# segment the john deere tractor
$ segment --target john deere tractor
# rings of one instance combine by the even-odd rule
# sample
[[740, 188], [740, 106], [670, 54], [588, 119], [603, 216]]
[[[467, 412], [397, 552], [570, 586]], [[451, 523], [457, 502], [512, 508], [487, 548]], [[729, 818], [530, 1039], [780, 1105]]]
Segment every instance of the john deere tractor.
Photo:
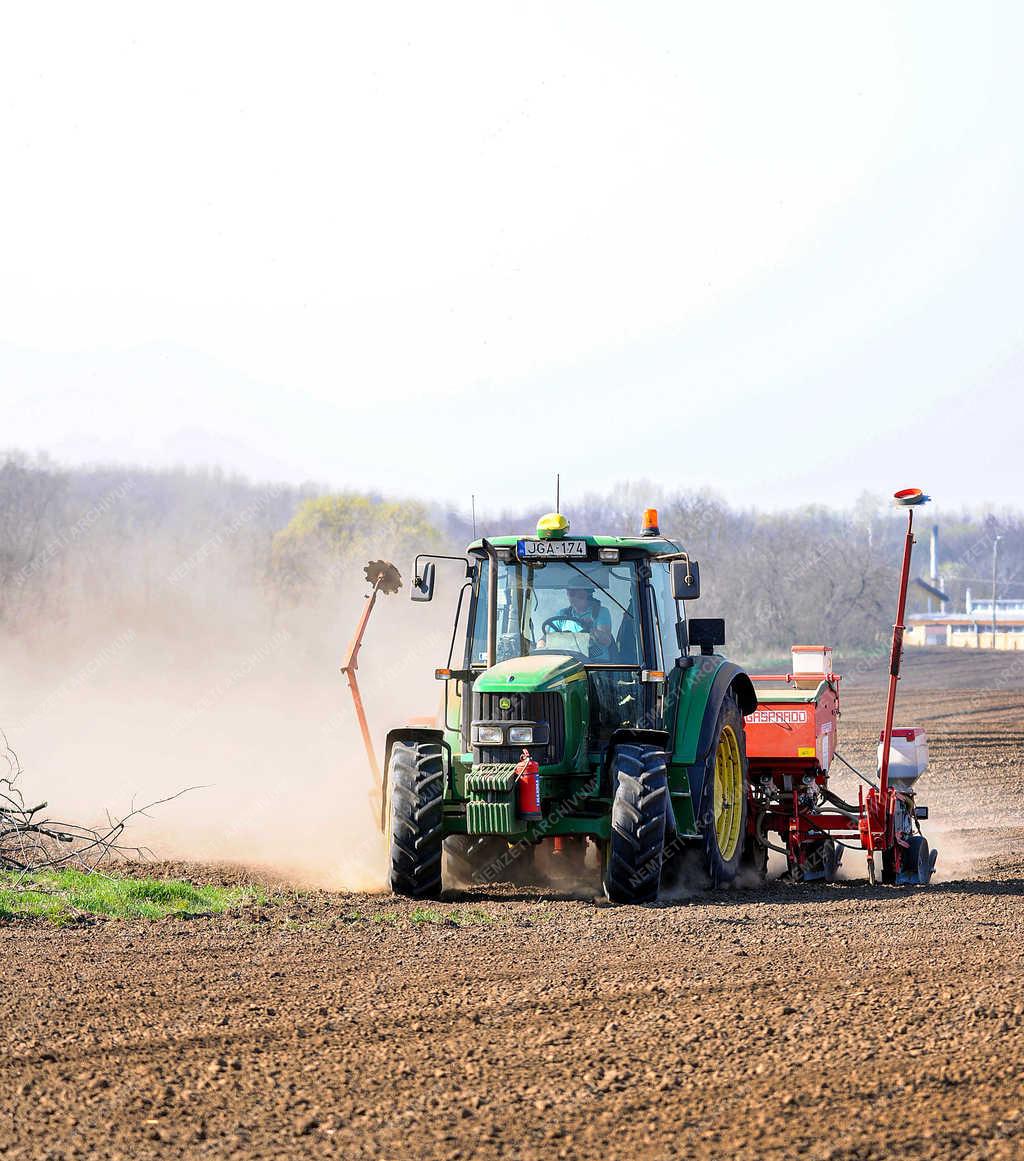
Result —
[[590, 850], [609, 900], [624, 903], [656, 901], [663, 886], [693, 864], [712, 887], [731, 883], [745, 860], [758, 870], [757, 838], [748, 832], [744, 716], [756, 708], [757, 698], [747, 673], [714, 651], [725, 641], [723, 620], [686, 618], [686, 606], [700, 596], [699, 564], [659, 530], [656, 511], [647, 510], [639, 536], [572, 535], [564, 515], [543, 516], [534, 535], [477, 539], [462, 557], [418, 556], [411, 599], [432, 600], [437, 566], [461, 571], [449, 659], [435, 674], [446, 683], [442, 724], [390, 730], [386, 742], [384, 807], [393, 891], [414, 898], [437, 897], [451, 871], [478, 884], [500, 879], [518, 859], [529, 858], [541, 845], [581, 870]]

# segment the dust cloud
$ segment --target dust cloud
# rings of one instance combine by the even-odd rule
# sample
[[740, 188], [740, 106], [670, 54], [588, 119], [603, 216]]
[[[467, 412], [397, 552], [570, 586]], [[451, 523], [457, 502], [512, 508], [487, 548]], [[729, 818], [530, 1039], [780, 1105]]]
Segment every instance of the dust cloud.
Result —
[[[80, 605], [69, 622], [39, 625], [6, 643], [0, 661], [3, 728], [24, 769], [20, 784], [27, 799], [49, 802], [48, 815], [89, 824], [192, 787], [197, 788], [133, 821], [125, 841], [149, 847], [158, 858], [235, 863], [274, 872], [297, 884], [361, 890], [384, 889], [384, 846], [370, 804], [371, 776], [341, 664], [365, 598], [359, 563], [339, 591], [287, 609], [249, 589], [223, 594], [222, 601], [127, 602], [122, 609], [99, 608], [90, 616]], [[379, 754], [387, 728], [439, 710], [441, 689], [432, 672], [447, 656], [457, 586], [447, 602], [441, 582], [434, 605], [411, 605], [407, 578], [400, 594], [379, 598], [360, 658], [359, 679]]]

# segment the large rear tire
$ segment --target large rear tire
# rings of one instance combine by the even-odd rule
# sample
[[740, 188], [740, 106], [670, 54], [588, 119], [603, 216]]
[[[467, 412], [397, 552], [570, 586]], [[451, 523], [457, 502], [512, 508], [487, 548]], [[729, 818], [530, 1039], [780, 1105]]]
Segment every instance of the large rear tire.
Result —
[[616, 748], [612, 761], [612, 784], [615, 789], [612, 810], [610, 839], [606, 845], [603, 872], [603, 885], [606, 898], [615, 903], [641, 903], [657, 901], [661, 877], [668, 799], [668, 787], [665, 752], [652, 746], [624, 744]]
[[746, 841], [749, 782], [743, 715], [735, 696], [730, 692], [725, 697], [720, 708], [711, 748], [706, 760], [702, 809], [700, 823], [704, 836], [705, 871], [712, 889], [733, 884], [739, 871]]
[[442, 745], [434, 742], [405, 743], [395, 742], [392, 748], [388, 774], [389, 796], [389, 883], [394, 893], [416, 899], [437, 898], [442, 891], [442, 827], [444, 776]]

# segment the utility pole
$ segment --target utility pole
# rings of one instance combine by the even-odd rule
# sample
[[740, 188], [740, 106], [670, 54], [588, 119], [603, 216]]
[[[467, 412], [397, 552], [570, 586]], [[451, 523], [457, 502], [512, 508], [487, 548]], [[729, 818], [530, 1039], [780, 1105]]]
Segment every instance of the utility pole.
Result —
[[996, 649], [997, 614], [996, 610], [997, 592], [997, 574], [998, 546], [1002, 536], [996, 535], [993, 542], [992, 575], [992, 614], [991, 618], [992, 648]]
[[[930, 542], [930, 580], [933, 587], [940, 587], [939, 582], [938, 565], [937, 561], [938, 553], [938, 524], [933, 524], [931, 531]], [[933, 610], [932, 596], [929, 593], [928, 604], [928, 611], [930, 614]], [[940, 615], [942, 612], [942, 606], [940, 602], [939, 609]]]

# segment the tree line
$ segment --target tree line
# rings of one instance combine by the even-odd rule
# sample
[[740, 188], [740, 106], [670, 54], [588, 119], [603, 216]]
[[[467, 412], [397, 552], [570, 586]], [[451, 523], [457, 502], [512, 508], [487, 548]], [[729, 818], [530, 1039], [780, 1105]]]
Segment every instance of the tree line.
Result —
[[[392, 558], [407, 576], [413, 554], [423, 550], [460, 552], [475, 534], [471, 517], [428, 499], [396, 499], [370, 493], [332, 492], [313, 483], [301, 486], [255, 483], [215, 470], [160, 470], [114, 466], [67, 467], [9, 452], [0, 464], [0, 627], [6, 635], [25, 634], [42, 624], [57, 628], [85, 618], [147, 615], [173, 626], [177, 617], [228, 616], [241, 602], [266, 611], [360, 585], [362, 565], [370, 558]], [[730, 654], [753, 657], [782, 654], [792, 642], [827, 642], [850, 654], [875, 649], [889, 637], [905, 521], [879, 497], [865, 496], [848, 511], [811, 506], [780, 513], [733, 508], [710, 492], [673, 492], [636, 482], [563, 505], [575, 532], [636, 533], [643, 508], [656, 503], [663, 531], [702, 562], [701, 615], [727, 617]], [[953, 610], [962, 610], [966, 588], [977, 598], [990, 595], [992, 543], [999, 535], [999, 595], [1024, 598], [1024, 516], [1014, 511], [986, 514], [942, 511], [939, 570]], [[476, 534], [530, 533], [540, 512], [514, 509], [479, 516]], [[927, 577], [931, 512], [922, 513], [912, 575]], [[929, 597], [915, 587], [910, 607], [922, 611]]]

